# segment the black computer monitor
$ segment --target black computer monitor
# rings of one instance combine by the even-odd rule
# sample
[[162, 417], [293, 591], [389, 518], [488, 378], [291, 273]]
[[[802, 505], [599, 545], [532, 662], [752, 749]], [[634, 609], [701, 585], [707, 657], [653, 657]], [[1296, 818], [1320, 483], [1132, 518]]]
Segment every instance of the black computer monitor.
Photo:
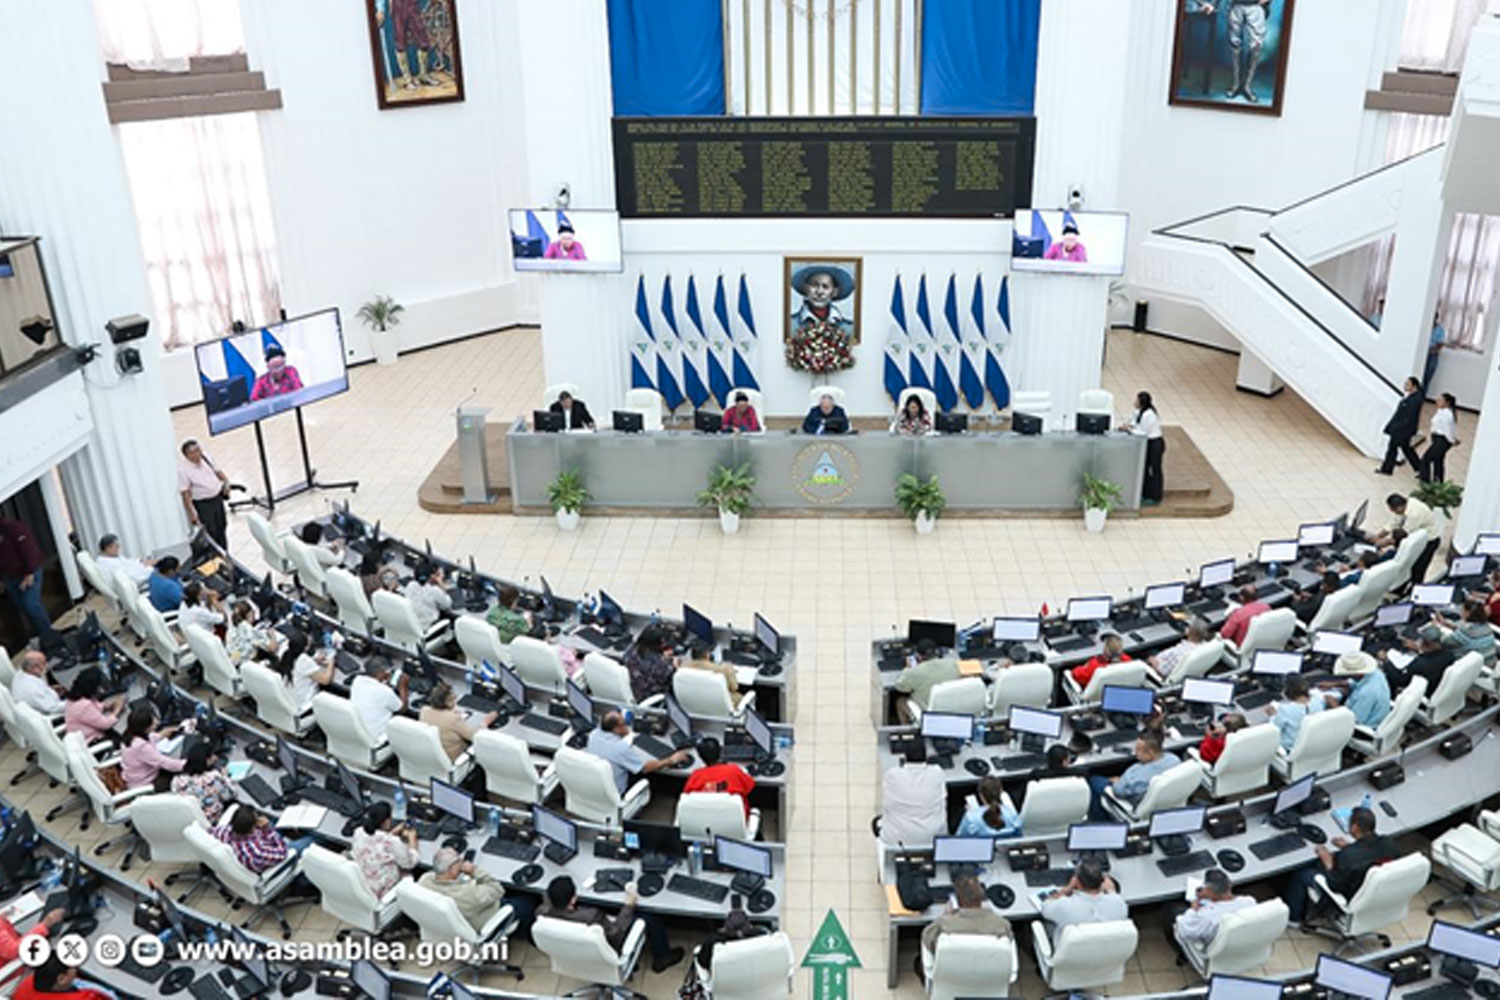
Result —
[[1078, 434], [1101, 435], [1109, 431], [1112, 415], [1100, 413], [1080, 413], [1075, 415], [1075, 429]]
[[1356, 531], [1360, 529], [1367, 515], [1368, 511], [1369, 501], [1364, 499], [1358, 506], [1349, 518], [1349, 530]]
[[1414, 585], [1411, 589], [1410, 595], [1413, 604], [1425, 607], [1446, 607], [1454, 603], [1455, 585], [1450, 583], [1438, 583], [1434, 584], [1424, 583]]
[[960, 413], [940, 412], [935, 416], [934, 427], [940, 434], [959, 434], [965, 432], [968, 426], [968, 415]]
[[1007, 726], [1011, 731], [1053, 739], [1060, 738], [1063, 719], [1062, 714], [1041, 709], [1015, 705], [1010, 705], [1008, 711]]
[[528, 701], [525, 683], [513, 669], [504, 664], [499, 664], [497, 668], [499, 685], [502, 692], [518, 704], [524, 707]]
[[613, 622], [623, 624], [624, 616], [622, 607], [601, 588], [598, 593], [599, 611], [599, 617], [606, 622]]
[[1334, 522], [1300, 524], [1297, 541], [1300, 547], [1319, 547], [1328, 546], [1333, 543], [1336, 532], [1336, 526]]
[[153, 885], [156, 901], [162, 913], [163, 917], [176, 936], [178, 941], [189, 941], [181, 913], [169, 893], [165, 892], [161, 886]]
[[823, 423], [824, 433], [830, 435], [840, 435], [847, 434], [849, 430], [849, 422], [846, 416], [833, 415], [825, 419]]
[[690, 715], [684, 710], [671, 693], [666, 693], [664, 697], [664, 704], [669, 724], [686, 740], [691, 741], [693, 734], [693, 728]]
[[1129, 828], [1128, 824], [1099, 822], [1095, 823], [1071, 824], [1068, 829], [1067, 849], [1076, 852], [1122, 850], [1125, 846]]
[[433, 777], [430, 781], [430, 796], [433, 807], [466, 824], [473, 824], [473, 796], [464, 790]]
[[1235, 575], [1236, 567], [1235, 560], [1231, 558], [1216, 561], [1201, 565], [1198, 583], [1201, 588], [1218, 587], [1225, 586], [1232, 582]]
[[769, 756], [774, 754], [774, 737], [770, 726], [754, 709], [747, 709], [743, 720], [746, 731], [761, 753]]
[[1393, 982], [1390, 975], [1335, 958], [1325, 953], [1318, 956], [1315, 983], [1340, 995], [1361, 1000], [1388, 1000]]
[[570, 678], [567, 682], [566, 698], [569, 708], [575, 717], [592, 723], [594, 716], [594, 704], [587, 692]]
[[1315, 654], [1335, 656], [1341, 656], [1347, 653], [1362, 651], [1364, 637], [1358, 633], [1329, 630], [1320, 630], [1314, 634], [1310, 650]]
[[1160, 810], [1152, 814], [1149, 829], [1149, 836], [1154, 839], [1172, 836], [1185, 836], [1200, 832], [1204, 828], [1206, 810], [1206, 806], [1191, 806], [1179, 808]]
[[1151, 586], [1147, 588], [1143, 600], [1143, 609], [1150, 611], [1180, 606], [1184, 603], [1186, 594], [1186, 584], [1182, 582], [1177, 582]]
[[1112, 598], [1107, 596], [1077, 597], [1068, 599], [1066, 617], [1069, 622], [1092, 621], [1100, 621], [1109, 619], [1113, 613]]
[[553, 412], [549, 410], [534, 410], [533, 415], [533, 431], [538, 432], [556, 433], [565, 430], [565, 418], [563, 414]]
[[934, 838], [934, 864], [988, 865], [993, 859], [996, 845], [994, 837], [964, 836], [939, 836]]
[[1183, 683], [1181, 694], [1183, 701], [1197, 704], [1226, 706], [1232, 703], [1234, 694], [1234, 682], [1230, 680], [1223, 680], [1204, 678], [1186, 678]]
[[1487, 558], [1482, 555], [1462, 555], [1454, 558], [1450, 564], [1447, 579], [1464, 579], [1483, 576], [1486, 570]]
[[957, 628], [955, 623], [920, 620], [909, 620], [907, 638], [908, 642], [915, 644], [925, 639], [930, 640], [936, 647], [949, 649], [954, 648], [957, 642]]
[[772, 877], [772, 853], [770, 849], [758, 845], [715, 835], [713, 842], [716, 863], [724, 867], [768, 879]]
[[[625, 820], [622, 825], [627, 837], [627, 845], [646, 853], [665, 855], [670, 857], [679, 856], [683, 853], [683, 843], [678, 826], [658, 824], [637, 820]], [[636, 841], [634, 846], [630, 845], [629, 839], [632, 835]]]
[[1210, 980], [1206, 1000], [1280, 1000], [1284, 986], [1280, 982], [1214, 974]]
[[1263, 541], [1258, 545], [1257, 562], [1263, 565], [1282, 563], [1294, 563], [1298, 557], [1299, 543], [1296, 539], [1280, 540]]
[[257, 982], [262, 990], [268, 989], [272, 984], [270, 968], [262, 949], [251, 940], [239, 927], [231, 926], [231, 937], [237, 946], [236, 960], [243, 970]]
[[577, 851], [577, 826], [571, 821], [552, 811], [537, 805], [532, 805], [532, 819], [533, 827], [537, 835], [570, 851]]
[[1289, 813], [1300, 806], [1310, 798], [1313, 792], [1317, 775], [1313, 773], [1306, 776], [1281, 790], [1278, 794], [1273, 804], [1272, 815], [1280, 816]]
[[753, 616], [753, 626], [755, 638], [765, 652], [774, 657], [780, 656], [780, 634], [763, 616], [756, 612]]
[[995, 642], [1036, 642], [1040, 637], [1040, 621], [1036, 618], [1018, 618], [996, 617], [992, 623], [992, 637]]
[[1036, 415], [1017, 412], [1013, 412], [1011, 422], [1011, 428], [1014, 433], [1026, 436], [1042, 435], [1044, 428], [1044, 422], [1042, 417]]
[[712, 645], [715, 641], [714, 636], [713, 625], [710, 619], [685, 603], [682, 606], [682, 614], [685, 631], [700, 642], [707, 645]]
[[1411, 602], [1400, 602], [1382, 606], [1377, 609], [1373, 623], [1373, 628], [1397, 628], [1407, 625], [1412, 617], [1414, 606]]
[[291, 745], [284, 737], [277, 736], [276, 751], [277, 758], [286, 776], [293, 781], [297, 781], [299, 774], [299, 768], [296, 754]]
[[1500, 939], [1485, 933], [1468, 929], [1442, 920], [1435, 920], [1430, 926], [1426, 947], [1432, 951], [1491, 968], [1500, 967]]
[[1151, 688], [1110, 685], [1105, 685], [1103, 692], [1101, 709], [1106, 712], [1143, 716], [1150, 715], [1154, 710], [1154, 692]]
[[695, 408], [693, 419], [694, 429], [702, 433], [720, 433], [723, 429], [722, 414]]
[[1302, 653], [1294, 651], [1272, 650], [1256, 650], [1252, 661], [1251, 674], [1263, 676], [1283, 676], [1301, 672], [1304, 658]]
[[612, 414], [612, 426], [615, 431], [626, 433], [638, 433], [644, 431], [644, 415], [638, 410], [614, 410]]
[[1485, 532], [1477, 535], [1470, 554], [1489, 556], [1500, 556], [1500, 533], [1494, 532]]
[[389, 1000], [391, 991], [391, 983], [388, 975], [372, 962], [364, 959], [357, 959], [350, 966], [350, 981], [358, 989], [370, 1000]]
[[7, 882], [15, 883], [27, 880], [35, 875], [36, 867], [34, 851], [36, 835], [34, 823], [29, 812], [23, 811], [0, 843], [0, 868]]
[[359, 780], [349, 768], [341, 761], [336, 760], [335, 763], [338, 776], [344, 790], [344, 794], [361, 807], [366, 804], [366, 794]]
[[[456, 979], [441, 974], [445, 980], [446, 978], [449, 1000], [479, 1000], [479, 997]], [[429, 998], [434, 994], [429, 986]]]
[[967, 741], [972, 739], [974, 734], [974, 716], [967, 714], [940, 712], [924, 712], [921, 718], [919, 726], [920, 735], [925, 738], [939, 740]]

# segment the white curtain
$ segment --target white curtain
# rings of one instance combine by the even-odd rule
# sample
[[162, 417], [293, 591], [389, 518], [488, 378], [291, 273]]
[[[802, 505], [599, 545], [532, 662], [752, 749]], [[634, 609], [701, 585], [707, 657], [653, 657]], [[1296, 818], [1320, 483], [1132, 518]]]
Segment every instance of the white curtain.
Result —
[[728, 38], [727, 82], [732, 115], [914, 115], [918, 113], [918, 69], [916, 0], [724, 0]]
[[1486, 0], [1407, 0], [1398, 65], [1404, 69], [1451, 73], [1461, 71], [1470, 36], [1485, 7]]
[[156, 325], [168, 350], [223, 336], [236, 319], [252, 325], [277, 320], [281, 304], [271, 211], [256, 114], [239, 114], [124, 124], [119, 127], [156, 313]]
[[239, 0], [94, 0], [105, 61], [143, 70], [188, 71], [190, 57], [244, 52], [244, 37]]
[[[1446, 116], [1392, 112], [1389, 116], [1384, 164], [1390, 164], [1409, 157], [1440, 144], [1446, 140], [1450, 119]], [[1368, 247], [1367, 275], [1361, 308], [1365, 316], [1373, 316], [1380, 311], [1380, 303], [1385, 297], [1394, 246], [1394, 235], [1386, 235]], [[1421, 4], [1425, 0], [1413, 0], [1413, 4]]]

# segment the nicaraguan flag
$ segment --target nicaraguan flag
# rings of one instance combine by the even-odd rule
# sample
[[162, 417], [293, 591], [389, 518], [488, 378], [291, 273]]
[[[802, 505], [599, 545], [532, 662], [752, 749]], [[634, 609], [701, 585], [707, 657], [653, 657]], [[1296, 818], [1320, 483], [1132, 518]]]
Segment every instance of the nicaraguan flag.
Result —
[[687, 286], [685, 309], [689, 322], [679, 333], [683, 346], [683, 363], [684, 391], [696, 408], [701, 408], [711, 395], [707, 385], [707, 341], [704, 333], [694, 277], [690, 274]]
[[710, 387], [722, 406], [727, 406], [731, 390], [736, 387], [729, 373], [733, 368], [735, 353], [732, 324], [727, 304], [727, 299], [722, 272], [716, 280], [712, 310], [717, 326], [709, 341], [710, 377]]
[[884, 362], [884, 386], [894, 405], [899, 403], [901, 394], [908, 386], [906, 373], [909, 361], [910, 345], [903, 291], [899, 274], [894, 278], [890, 310], [892, 320], [886, 344]]
[[540, 240], [540, 251], [537, 256], [541, 256], [545, 253], [551, 242], [545, 228], [532, 210], [526, 210], [527, 234], [529, 240]]
[[949, 411], [957, 405], [958, 396], [954, 375], [957, 360], [955, 356], [958, 343], [954, 328], [957, 322], [957, 313], [954, 277], [950, 274], [942, 315], [945, 322], [931, 327], [935, 347], [932, 368], [934, 394], [940, 411]]
[[744, 335], [735, 339], [735, 347], [732, 371], [732, 380], [735, 387], [760, 389], [750, 362], [750, 355], [758, 343], [758, 334], [756, 330], [746, 278], [742, 272], [739, 282], [737, 300], [737, 315], [745, 331]]
[[984, 335], [984, 303], [981, 276], [976, 273], [970, 304], [969, 321], [964, 328], [958, 331], [961, 338], [959, 387], [965, 401], [971, 411], [976, 411], [983, 405], [985, 397], [984, 383], [981, 375], [984, 365], [984, 356], [987, 352]]
[[934, 342], [924, 274], [920, 278], [916, 306], [916, 312], [919, 322], [913, 325], [910, 334], [911, 349], [909, 355], [908, 386], [932, 390], [934, 385], [929, 375], [926, 358], [934, 352]]
[[1042, 253], [1045, 254], [1052, 244], [1052, 237], [1049, 229], [1040, 211], [1032, 210], [1031, 215], [1032, 222], [1030, 235], [1034, 238], [1040, 238], [1042, 242]]
[[651, 374], [656, 368], [655, 334], [652, 326], [643, 273], [639, 278], [634, 313], [639, 327], [631, 345], [631, 388], [643, 388], [655, 390], [657, 386]]
[[998, 409], [1009, 407], [1011, 390], [1000, 360], [1000, 355], [1009, 343], [1011, 336], [1008, 275], [1002, 279], [996, 307], [998, 322], [987, 338], [988, 345], [985, 364], [985, 384]]
[[657, 386], [670, 412], [674, 411], [681, 405], [685, 398], [681, 385], [680, 366], [681, 343], [677, 330], [670, 275], [666, 275], [664, 279], [658, 308], [666, 326], [659, 330], [656, 342], [657, 350]]

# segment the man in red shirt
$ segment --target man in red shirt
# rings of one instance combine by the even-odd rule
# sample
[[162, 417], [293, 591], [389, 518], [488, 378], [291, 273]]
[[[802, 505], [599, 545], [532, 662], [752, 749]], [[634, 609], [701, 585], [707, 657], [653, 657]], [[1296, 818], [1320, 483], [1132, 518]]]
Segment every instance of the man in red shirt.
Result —
[[47, 937], [53, 928], [62, 922], [65, 912], [61, 907], [47, 912], [29, 931], [22, 934], [11, 921], [9, 909], [0, 913], [0, 965], [7, 964], [19, 958], [21, 938], [29, 936]]
[[1236, 644], [1243, 642], [1251, 620], [1258, 615], [1271, 610], [1269, 605], [1257, 598], [1254, 587], [1246, 585], [1238, 593], [1239, 605], [1226, 618], [1220, 630], [1220, 637]]
[[95, 984], [80, 980], [78, 968], [68, 968], [55, 953], [31, 975], [22, 980], [13, 994], [13, 1000], [115, 1000], [114, 994]]
[[742, 800], [747, 817], [751, 808], [747, 798], [755, 786], [755, 781], [742, 767], [733, 763], [720, 763], [721, 751], [720, 745], [717, 740], [707, 739], [695, 748], [704, 765], [689, 775], [684, 787], [684, 794], [699, 792], [725, 792], [739, 796]]
[[1072, 677], [1081, 688], [1086, 688], [1095, 673], [1100, 669], [1114, 663], [1127, 662], [1132, 659], [1123, 649], [1123, 640], [1118, 634], [1108, 633], [1103, 636], [1102, 643], [1103, 651], [1071, 671]]

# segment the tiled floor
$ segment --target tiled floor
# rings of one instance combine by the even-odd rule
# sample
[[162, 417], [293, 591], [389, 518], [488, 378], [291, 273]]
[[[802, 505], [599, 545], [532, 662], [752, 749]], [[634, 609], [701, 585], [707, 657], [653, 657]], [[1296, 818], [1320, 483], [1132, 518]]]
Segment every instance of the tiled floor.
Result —
[[[870, 640], [914, 616], [968, 621], [994, 614], [1025, 614], [1080, 593], [1124, 594], [1150, 583], [1183, 578], [1186, 567], [1251, 551], [1260, 539], [1287, 536], [1301, 522], [1329, 517], [1367, 498], [1378, 512], [1385, 492], [1413, 481], [1405, 469], [1386, 481], [1290, 390], [1271, 400], [1234, 391], [1235, 357], [1126, 331], [1111, 334], [1105, 382], [1122, 405], [1140, 387], [1153, 391], [1164, 421], [1184, 424], [1237, 494], [1234, 512], [1216, 520], [1117, 520], [1100, 536], [1087, 536], [1080, 521], [952, 521], [920, 540], [902, 520], [747, 520], [738, 536], [723, 537], [713, 519], [586, 518], [577, 533], [561, 533], [550, 518], [434, 516], [416, 507], [416, 488], [453, 438], [452, 407], [474, 391], [473, 404], [494, 407], [492, 419], [506, 420], [542, 402], [539, 334], [526, 329], [479, 338], [403, 358], [396, 366], [356, 368], [350, 393], [306, 410], [312, 456], [327, 479], [360, 478], [355, 510], [393, 532], [517, 579], [545, 574], [556, 589], [571, 595], [604, 587], [631, 609], [674, 608], [685, 598], [720, 622], [747, 623], [755, 610], [800, 641], [797, 723], [799, 751], [787, 837], [790, 856], [785, 924], [800, 955], [828, 906], [837, 909], [865, 965], [854, 977], [852, 995], [918, 997], [922, 987], [908, 970], [895, 993], [886, 992], [884, 898], [874, 879], [868, 824], [877, 799], [874, 742], [867, 706]], [[1114, 996], [1172, 988], [1187, 982], [1164, 945], [1159, 916], [1142, 911], [1142, 946]], [[207, 442], [210, 455], [237, 480], [259, 487], [253, 436], [248, 429]], [[298, 461], [292, 420], [282, 416], [266, 426], [275, 472], [290, 479]], [[1294, 931], [1278, 949], [1273, 969], [1308, 968], [1320, 946]], [[276, 521], [285, 526], [349, 495], [312, 493], [278, 509]], [[242, 519], [233, 518], [231, 541], [238, 555], [260, 562]], [[180, 435], [205, 437], [202, 414], [194, 408], [174, 415]], [[532, 954], [525, 988], [545, 993], [556, 982]], [[1044, 994], [1026, 947], [1019, 996]], [[654, 998], [672, 994], [679, 971], [636, 986]], [[1425, 917], [1416, 909], [1394, 936], [1425, 936]], [[329, 930], [327, 918], [309, 908], [296, 915], [305, 930]], [[1450, 459], [1451, 476], [1461, 480], [1469, 457], [1462, 446]], [[43, 802], [53, 796], [34, 778], [20, 792]], [[1464, 415], [1458, 435], [1466, 440], [1473, 417]]]

